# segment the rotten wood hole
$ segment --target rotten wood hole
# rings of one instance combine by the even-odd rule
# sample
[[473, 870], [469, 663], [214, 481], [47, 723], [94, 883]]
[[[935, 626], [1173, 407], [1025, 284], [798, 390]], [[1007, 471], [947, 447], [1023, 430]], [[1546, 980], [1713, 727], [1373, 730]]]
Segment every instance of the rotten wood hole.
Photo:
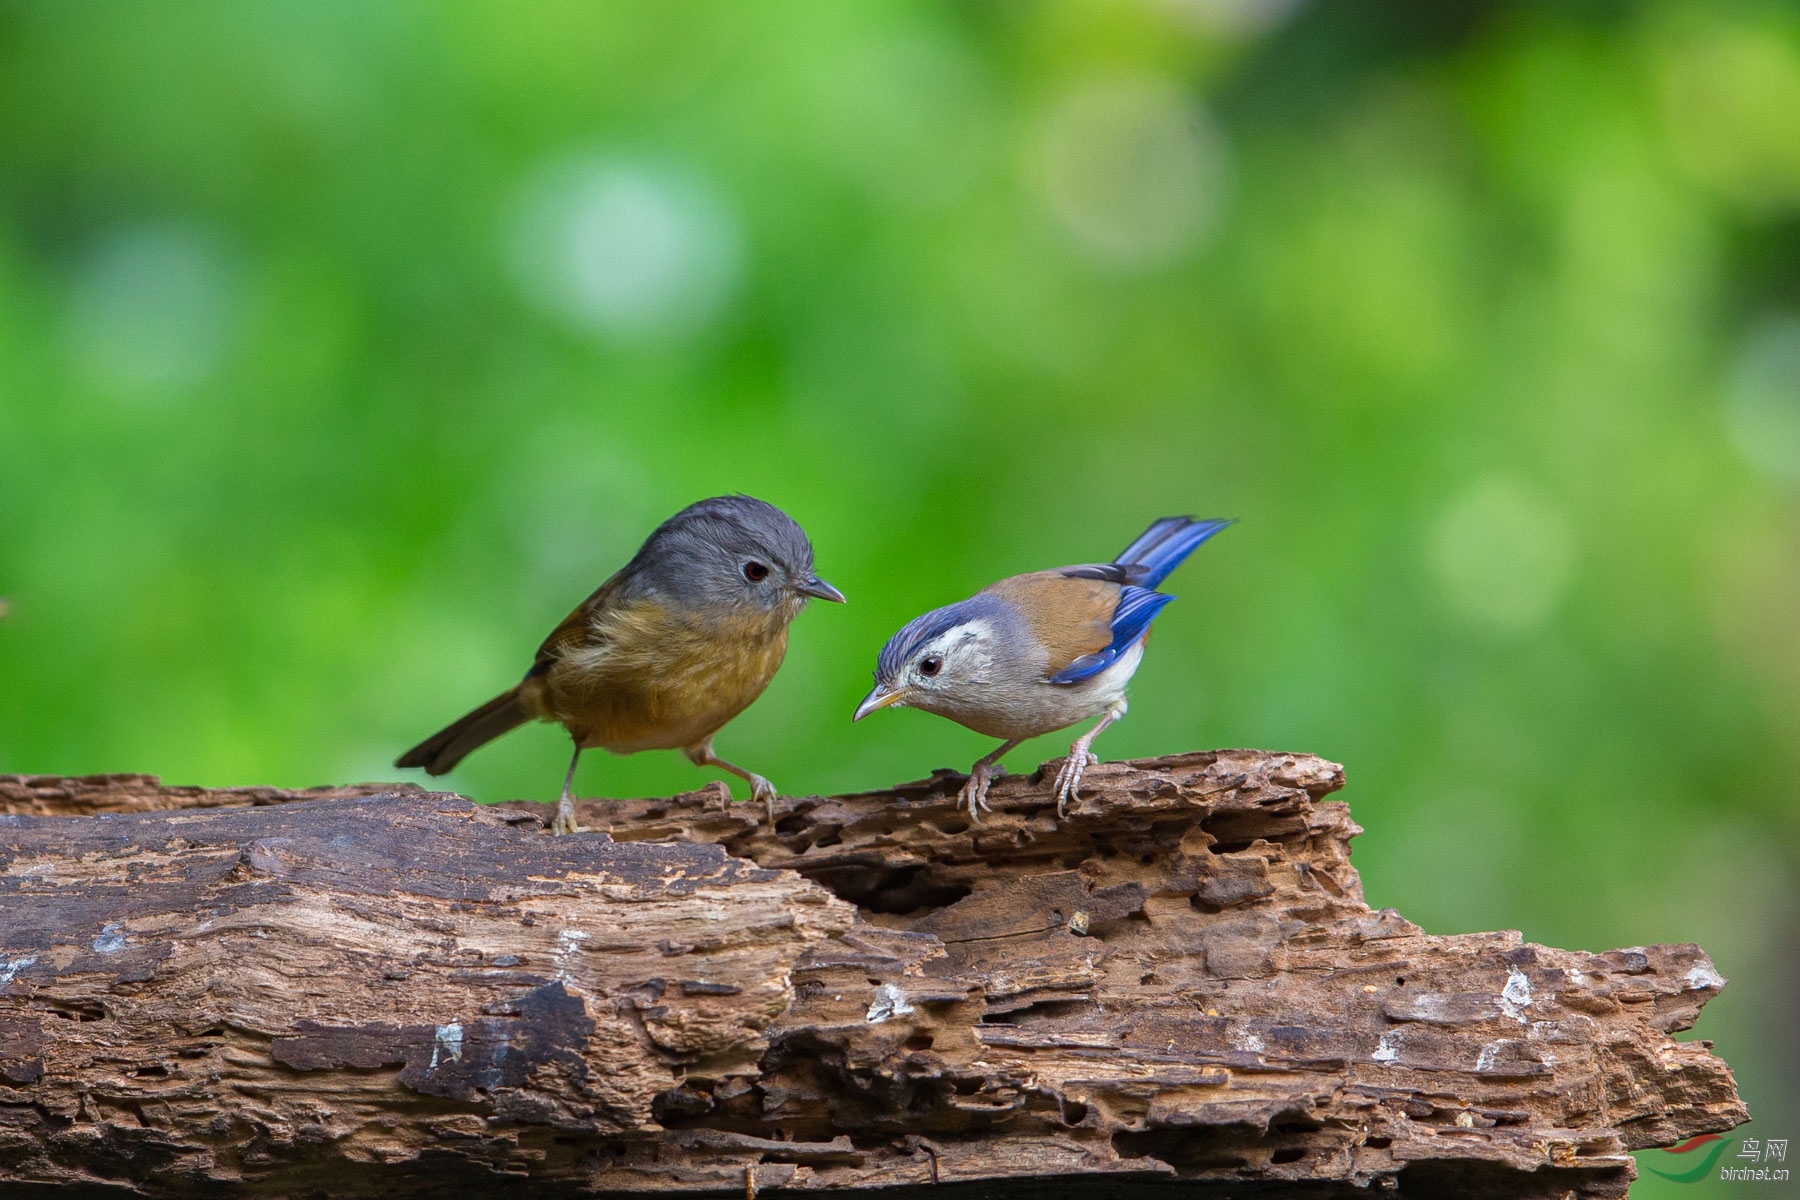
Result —
[[716, 787], [671, 798], [582, 803], [588, 835], [544, 837], [548, 805], [485, 806], [399, 784], [313, 791], [171, 789], [143, 776], [1, 777], [0, 910], [0, 1176], [10, 1197], [61, 1184], [92, 1195], [538, 1195], [894, 1186], [951, 1195], [1185, 1195], [1622, 1196], [1634, 1170], [1628, 1150], [1674, 1143], [1747, 1120], [1728, 1069], [1703, 1042], [1675, 1041], [1724, 982], [1696, 945], [1655, 946], [1589, 954], [1530, 945], [1511, 932], [1437, 938], [1362, 900], [1338, 766], [1306, 755], [1226, 750], [1094, 767], [1069, 818], [1059, 823], [1043, 772], [1001, 780], [978, 827], [955, 809], [957, 774], [864, 795], [783, 799], [773, 830]]

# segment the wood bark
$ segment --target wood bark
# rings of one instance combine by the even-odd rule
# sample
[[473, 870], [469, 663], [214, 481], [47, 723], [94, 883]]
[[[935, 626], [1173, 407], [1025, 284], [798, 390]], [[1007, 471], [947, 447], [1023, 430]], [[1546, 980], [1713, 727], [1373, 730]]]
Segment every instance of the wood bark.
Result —
[[99, 1195], [555, 1195], [883, 1187], [945, 1195], [1169, 1195], [1617, 1197], [1634, 1175], [1628, 1151], [1728, 1129], [1748, 1118], [1726, 1066], [1701, 1042], [1674, 1040], [1725, 982], [1693, 944], [1579, 953], [1532, 945], [1514, 931], [1440, 938], [1362, 900], [1338, 766], [1307, 755], [1222, 751], [1098, 766], [1061, 822], [1043, 770], [997, 782], [980, 825], [955, 808], [958, 774], [856, 796], [783, 798], [774, 828], [716, 786], [672, 798], [581, 803], [587, 835], [545, 837], [549, 805], [485, 806], [399, 784], [294, 792], [163, 788], [147, 777], [1, 777], [0, 912], [0, 1177], [10, 1197], [56, 1186]]

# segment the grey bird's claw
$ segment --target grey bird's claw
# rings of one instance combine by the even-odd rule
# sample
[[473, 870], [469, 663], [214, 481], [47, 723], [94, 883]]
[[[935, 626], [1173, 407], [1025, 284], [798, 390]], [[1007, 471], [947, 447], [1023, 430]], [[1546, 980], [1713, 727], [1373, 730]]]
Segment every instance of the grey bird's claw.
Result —
[[764, 802], [771, 830], [776, 822], [775, 807], [777, 791], [770, 781], [760, 775], [752, 774], [748, 777], [752, 788], [752, 799]]
[[752, 799], [761, 801], [765, 804], [770, 826], [775, 824], [775, 802], [778, 794], [770, 781], [761, 776], [722, 759], [714, 752], [710, 738], [684, 751], [691, 762], [698, 766], [712, 766], [736, 775], [750, 783], [752, 790]]
[[556, 814], [550, 826], [550, 832], [554, 837], [572, 833], [586, 832], [585, 828], [577, 823], [572, 796], [564, 795], [558, 802]]

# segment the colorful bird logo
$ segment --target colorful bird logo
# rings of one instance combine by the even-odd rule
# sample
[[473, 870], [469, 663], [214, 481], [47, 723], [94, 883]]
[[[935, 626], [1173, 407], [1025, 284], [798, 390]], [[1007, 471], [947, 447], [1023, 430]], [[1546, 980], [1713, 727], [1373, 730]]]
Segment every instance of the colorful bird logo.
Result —
[[1695, 1182], [1708, 1175], [1717, 1160], [1733, 1139], [1723, 1139], [1717, 1134], [1698, 1135], [1677, 1146], [1665, 1148], [1667, 1153], [1678, 1154], [1689, 1153], [1708, 1143], [1715, 1143], [1698, 1164], [1689, 1170], [1674, 1173], [1661, 1171], [1653, 1167], [1648, 1168], [1653, 1173], [1676, 1182], [1685, 1183]]

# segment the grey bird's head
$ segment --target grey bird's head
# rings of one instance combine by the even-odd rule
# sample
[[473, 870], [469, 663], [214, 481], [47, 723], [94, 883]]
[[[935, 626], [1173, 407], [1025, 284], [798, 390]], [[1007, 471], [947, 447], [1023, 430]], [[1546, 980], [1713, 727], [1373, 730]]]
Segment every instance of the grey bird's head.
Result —
[[879, 709], [891, 706], [915, 707], [953, 717], [977, 702], [979, 694], [994, 684], [996, 671], [1005, 668], [1020, 632], [1017, 612], [998, 596], [983, 594], [921, 615], [899, 630], [881, 650], [874, 674], [874, 688], [857, 708], [852, 720], [859, 720]]
[[652, 533], [625, 570], [634, 587], [687, 609], [728, 615], [750, 613], [783, 614], [791, 620], [811, 597], [842, 603], [845, 597], [815, 573], [812, 545], [801, 527], [779, 508], [750, 496], [740, 494], [701, 500], [673, 515]]

